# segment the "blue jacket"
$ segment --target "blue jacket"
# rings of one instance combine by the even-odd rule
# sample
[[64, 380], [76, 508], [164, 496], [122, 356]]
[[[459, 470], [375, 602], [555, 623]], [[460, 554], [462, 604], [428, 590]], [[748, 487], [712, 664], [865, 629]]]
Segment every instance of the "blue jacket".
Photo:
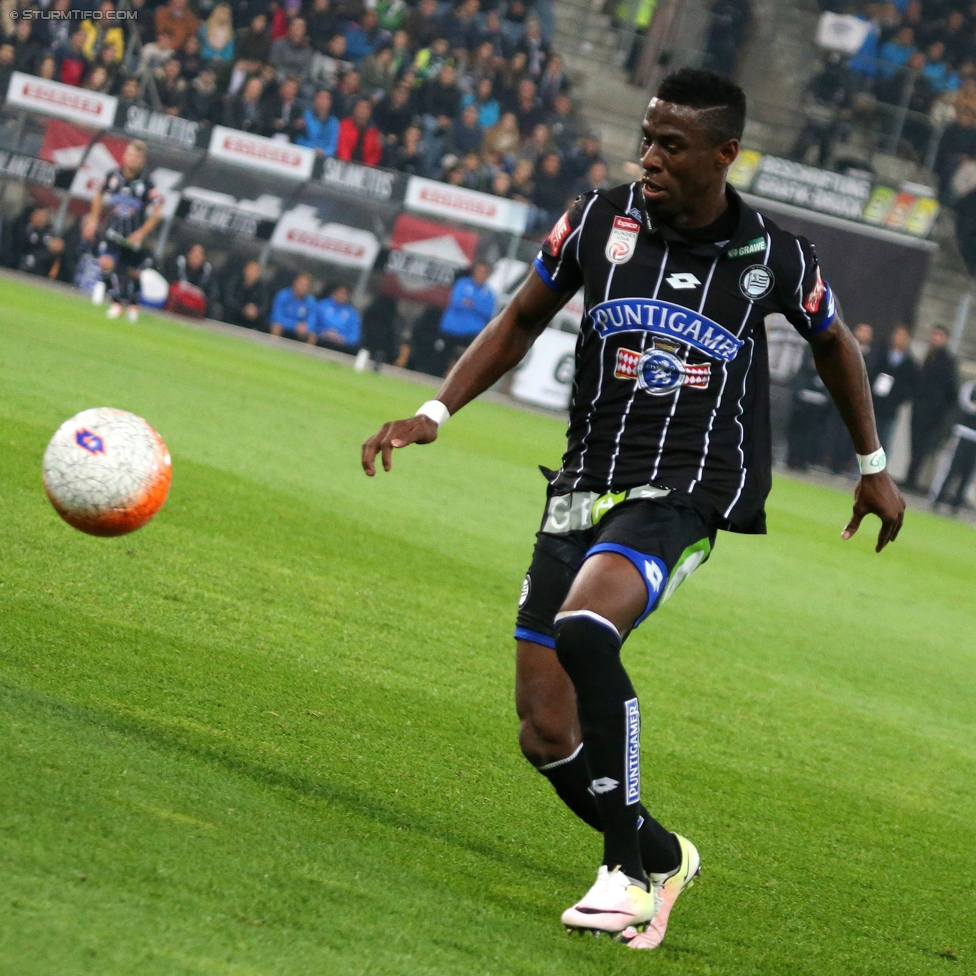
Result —
[[492, 290], [487, 284], [479, 287], [471, 277], [464, 277], [457, 281], [452, 290], [448, 307], [441, 320], [440, 330], [443, 334], [464, 337], [475, 335], [485, 328], [494, 313], [496, 297]]
[[305, 126], [305, 133], [296, 140], [297, 144], [319, 150], [327, 157], [333, 157], [336, 151], [339, 132], [339, 120], [333, 115], [328, 116], [325, 121], [321, 121], [311, 109], [306, 109], [303, 115]]
[[317, 311], [316, 301], [313, 296], [309, 295], [302, 299], [296, 298], [291, 288], [284, 288], [276, 294], [269, 319], [272, 324], [281, 324], [286, 330], [293, 331], [299, 322], [305, 322], [310, 331], [316, 331]]
[[357, 309], [351, 304], [340, 304], [330, 297], [320, 301], [317, 307], [315, 332], [320, 335], [329, 330], [333, 330], [341, 336], [346, 345], [353, 346], [359, 344], [361, 331], [360, 324], [360, 315]]

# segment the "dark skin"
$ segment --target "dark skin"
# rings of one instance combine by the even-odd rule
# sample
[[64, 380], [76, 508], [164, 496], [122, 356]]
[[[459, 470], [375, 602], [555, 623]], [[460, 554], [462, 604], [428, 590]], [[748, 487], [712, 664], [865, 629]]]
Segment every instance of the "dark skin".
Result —
[[[726, 175], [740, 148], [737, 139], [716, 142], [709, 133], [707, 112], [652, 99], [642, 126], [641, 162], [644, 203], [649, 215], [674, 227], [693, 229], [713, 224], [727, 208]], [[558, 310], [572, 297], [549, 289], [533, 269], [511, 303], [494, 318], [448, 374], [437, 396], [453, 415], [518, 364]], [[516, 677], [516, 706], [520, 721], [520, 745], [525, 756], [537, 767], [569, 756], [581, 741], [574, 688], [552, 649], [522, 639], [517, 642]], [[839, 320], [810, 340], [816, 367], [844, 419], [858, 454], [870, 454], [879, 448], [870, 389], [861, 351], [847, 326]], [[628, 559], [614, 553], [599, 553], [582, 564], [561, 610], [590, 610], [611, 621], [625, 638], [646, 607], [647, 591], [641, 575]], [[887, 471], [862, 477], [857, 485], [852, 516], [841, 536], [846, 540], [855, 535], [865, 515], [876, 514], [882, 522], [876, 546], [878, 553], [898, 536], [906, 503]], [[423, 415], [387, 423], [362, 446], [362, 465], [367, 476], [375, 476], [375, 458], [379, 454], [385, 471], [391, 471], [393, 450], [416, 444], [429, 444], [437, 438], [437, 423]]]

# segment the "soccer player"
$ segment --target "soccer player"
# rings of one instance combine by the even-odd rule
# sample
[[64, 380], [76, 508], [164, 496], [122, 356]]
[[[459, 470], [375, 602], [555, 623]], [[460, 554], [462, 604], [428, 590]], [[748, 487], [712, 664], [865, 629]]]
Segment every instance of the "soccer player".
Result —
[[764, 318], [780, 311], [809, 343], [819, 372], [851, 432], [862, 474], [843, 539], [849, 539], [869, 512], [882, 519], [876, 550], [897, 538], [905, 504], [886, 470], [859, 346], [841, 320], [811, 244], [784, 231], [746, 204], [725, 179], [738, 153], [745, 116], [745, 96], [737, 86], [712, 73], [684, 69], [667, 77], [650, 103], [642, 125], [641, 179], [631, 184], [587, 193], [555, 224], [520, 291], [465, 352], [438, 392], [413, 418], [387, 423], [363, 445], [362, 467], [372, 477], [378, 452], [389, 471], [393, 449], [433, 442], [441, 423], [518, 364], [555, 313], [582, 286], [585, 300], [566, 452], [551, 481], [533, 558], [522, 588], [517, 624], [516, 698], [522, 751], [575, 814], [603, 834], [604, 851], [595, 885], [561, 917], [568, 928], [610, 933], [635, 949], [654, 949], [662, 942], [673, 903], [699, 871], [699, 855], [692, 842], [662, 827], [640, 803], [640, 704], [620, 657], [622, 641], [712, 554], [717, 532], [765, 533], [764, 501], [771, 487], [768, 365]]
[[145, 174], [147, 147], [140, 139], [126, 145], [121, 168], [109, 173], [102, 188], [92, 200], [89, 223], [83, 233], [93, 240], [103, 213], [106, 218], [106, 227], [97, 252], [111, 302], [107, 315], [111, 318], [119, 318], [125, 306], [130, 321], [135, 321], [138, 315], [139, 273], [152, 264], [152, 257], [144, 248], [145, 239], [155, 229], [161, 218], [161, 196], [151, 180]]

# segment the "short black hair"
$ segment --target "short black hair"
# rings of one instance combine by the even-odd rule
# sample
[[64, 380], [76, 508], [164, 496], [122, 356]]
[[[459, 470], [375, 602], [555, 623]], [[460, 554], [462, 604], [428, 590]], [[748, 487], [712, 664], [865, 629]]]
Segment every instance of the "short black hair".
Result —
[[716, 73], [686, 67], [669, 74], [662, 82], [655, 95], [660, 100], [704, 111], [701, 117], [702, 124], [715, 144], [721, 144], [730, 139], [742, 140], [746, 114], [746, 96], [739, 86]]

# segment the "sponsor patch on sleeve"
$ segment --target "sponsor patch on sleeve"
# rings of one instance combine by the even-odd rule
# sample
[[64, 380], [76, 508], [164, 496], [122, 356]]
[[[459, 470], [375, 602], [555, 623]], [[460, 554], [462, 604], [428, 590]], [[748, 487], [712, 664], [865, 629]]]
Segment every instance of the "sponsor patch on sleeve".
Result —
[[558, 256], [562, 246], [569, 235], [571, 230], [568, 212], [563, 214], [550, 233], [547, 239], [547, 243], [553, 256]]
[[819, 265], [815, 270], [816, 278], [813, 286], [804, 299], [803, 303], [803, 307], [806, 312], [810, 314], [815, 314], [819, 310], [821, 302], [825, 293], [826, 287], [821, 275]]

